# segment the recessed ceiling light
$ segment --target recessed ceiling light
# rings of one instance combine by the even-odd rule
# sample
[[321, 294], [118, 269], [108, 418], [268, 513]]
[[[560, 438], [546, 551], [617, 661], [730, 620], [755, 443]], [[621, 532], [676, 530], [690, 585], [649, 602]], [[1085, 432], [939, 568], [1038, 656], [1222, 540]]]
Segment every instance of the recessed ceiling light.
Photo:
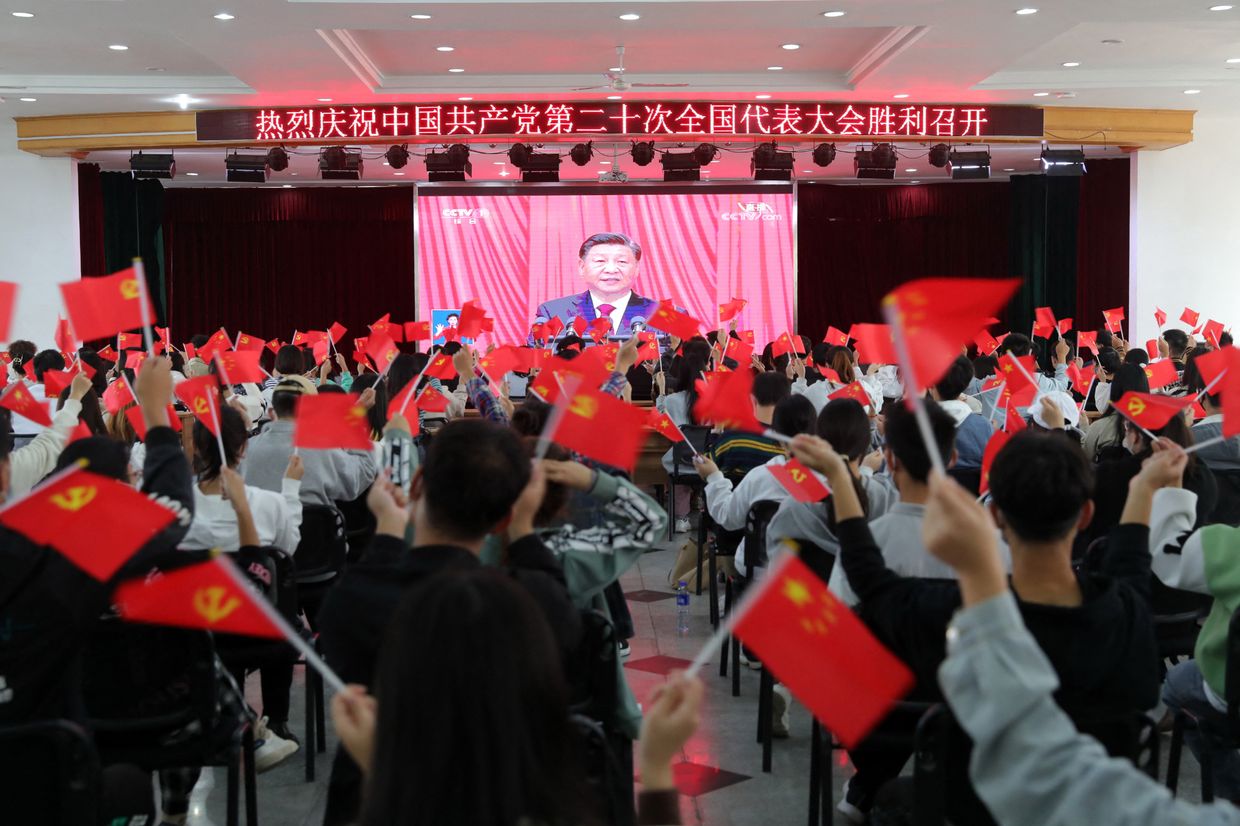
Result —
[[836, 18], [844, 16], [847, 12], [836, 10], [834, 11], [828, 11], [823, 13], [822, 16], [829, 18]]
[[896, 99], [905, 99], [911, 96], [907, 93], [899, 93], [892, 96]]
[[188, 173], [184, 173], [188, 176], [197, 176], [200, 174], [196, 172], [186, 172]]
[[440, 52], [453, 52], [455, 47], [450, 46], [442, 45], [436, 47], [436, 50]]
[[1065, 62], [1060, 65], [1066, 68], [1072, 68], [1079, 67], [1081, 64], [1078, 62], [1072, 61], [1068, 61], [1070, 62]]
[[217, 14], [213, 15], [214, 19], [223, 21], [227, 21], [235, 19], [235, 16], [226, 12], [222, 12]]
[[619, 19], [623, 21], [635, 21], [640, 19], [640, 15], [635, 13], [627, 13], [619, 15]]
[[462, 96], [457, 98], [460, 101], [472, 101], [474, 97], [470, 96]]
[[283, 183], [282, 188], [292, 188], [292, 185], [290, 184], [284, 184]]
[[1004, 168], [1003, 171], [1006, 172], [1013, 172], [1016, 170], [1013, 168]]
[[917, 172], [917, 169], [913, 168], [908, 168], [904, 170], [907, 173], [913, 173]]
[[38, 98], [30, 97], [23, 97], [18, 99], [22, 102], [36, 102]]
[[755, 96], [755, 98], [761, 100], [770, 99], [772, 95], [766, 94], [759, 94]]
[[428, 20], [432, 18], [430, 14], [419, 13], [409, 15], [411, 18], [417, 20]]
[[1124, 42], [1122, 39], [1112, 38], [1107, 38], [1100, 41], [1103, 45], [1120, 45]]
[[1032, 15], [1037, 13], [1039, 9], [1033, 8], [1027, 8], [1029, 7], [1016, 10], [1015, 13], [1022, 16]]
[[1216, 5], [1209, 7], [1209, 10], [1217, 12], [1224, 11], [1232, 10], [1234, 5], [1224, 4], [1222, 5]]
[[768, 66], [767, 69], [769, 71], [780, 71], [784, 69], [784, 67], [780, 66]]
[[322, 97], [317, 99], [318, 102], [331, 102], [333, 98]]
[[296, 176], [299, 174], [296, 172], [291, 172], [290, 175]]
[[18, 11], [16, 12], [12, 12], [12, 16], [20, 18], [32, 18], [36, 16], [30, 12]]
[[1045, 97], [1049, 96], [1050, 92], [1038, 92], [1033, 94], [1034, 97]]
[[504, 166], [506, 162], [502, 161], [493, 161], [493, 164], [496, 165]]
[[598, 163], [600, 163], [600, 165], [610, 165], [613, 163], [610, 161], [606, 160], [602, 160]]
[[799, 44], [791, 43], [785, 43], [787, 44], [782, 44], [781, 48], [785, 50], [793, 51], [801, 48]]
[[175, 103], [183, 110], [188, 109], [189, 104], [194, 101], [190, 96], [184, 93], [182, 93], [169, 100]]
[[1201, 89], [1188, 89], [1184, 90], [1184, 94], [1189, 95], [1196, 95], [1201, 93]]
[[403, 176], [406, 174], [403, 172], [394, 172], [393, 174], [396, 176]]
[[1231, 64], [1240, 64], [1240, 57], [1235, 58], [1226, 59], [1226, 63]]
[[610, 95], [606, 97], [609, 100], [618, 100], [622, 99], [622, 95]]
[[387, 162], [386, 160], [382, 162], [382, 165], [387, 166], [391, 165], [390, 164], [388, 160]]
[[113, 44], [108, 46], [109, 50], [120, 51], [125, 51], [129, 48], [127, 45], [117, 44]]
[[919, 180], [913, 180], [909, 183], [914, 184], [919, 184], [922, 182]]
[[609, 67], [608, 72], [623, 72], [624, 68], [620, 66], [612, 66], [614, 67]]
[[462, 73], [466, 70], [463, 68], [450, 68], [448, 71], [451, 73]]

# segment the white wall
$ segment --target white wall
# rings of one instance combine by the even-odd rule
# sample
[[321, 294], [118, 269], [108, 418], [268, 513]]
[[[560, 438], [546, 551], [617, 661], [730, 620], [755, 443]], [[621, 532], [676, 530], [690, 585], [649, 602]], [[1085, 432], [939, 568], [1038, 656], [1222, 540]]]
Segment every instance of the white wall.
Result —
[[35, 341], [41, 348], [50, 347], [57, 318], [62, 306], [57, 284], [80, 278], [80, 249], [76, 161], [65, 158], [47, 159], [17, 150], [16, 124], [9, 117], [0, 117], [0, 280], [19, 283], [17, 303], [9, 340], [25, 338]]
[[1240, 163], [1236, 156], [1236, 140], [1240, 133], [1240, 117], [1197, 117], [1192, 144], [1167, 150], [1138, 152], [1133, 164], [1129, 317], [1136, 325], [1131, 340], [1142, 343], [1156, 335], [1155, 306], [1168, 312], [1168, 327], [1186, 328], [1178, 319], [1186, 306], [1201, 313], [1201, 323], [1212, 317], [1228, 328], [1240, 328]]

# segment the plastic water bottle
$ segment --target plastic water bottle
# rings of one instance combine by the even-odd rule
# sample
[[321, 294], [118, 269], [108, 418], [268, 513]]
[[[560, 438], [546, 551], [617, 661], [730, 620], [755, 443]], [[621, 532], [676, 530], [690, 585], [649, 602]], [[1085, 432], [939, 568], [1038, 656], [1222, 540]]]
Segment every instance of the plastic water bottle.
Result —
[[677, 632], [679, 636], [687, 636], [689, 632], [689, 612], [690, 596], [686, 581], [682, 580], [678, 582], [676, 594], [677, 616]]

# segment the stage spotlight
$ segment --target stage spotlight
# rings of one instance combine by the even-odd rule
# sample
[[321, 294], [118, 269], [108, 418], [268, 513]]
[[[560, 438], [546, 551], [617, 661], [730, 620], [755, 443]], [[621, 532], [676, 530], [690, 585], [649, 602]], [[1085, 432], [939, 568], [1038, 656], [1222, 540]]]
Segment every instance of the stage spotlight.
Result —
[[583, 166], [590, 162], [593, 155], [592, 142], [575, 144], [570, 151], [570, 156], [573, 162], [579, 166]]
[[406, 145], [393, 145], [385, 152], [384, 156], [390, 167], [394, 169], [401, 169], [407, 165], [410, 155]]
[[267, 165], [273, 171], [279, 172], [287, 169], [289, 162], [289, 156], [286, 150], [282, 147], [274, 147], [267, 151], [266, 159]]
[[646, 142], [634, 142], [631, 149], [631, 156], [635, 164], [639, 166], [645, 166], [650, 164], [653, 160], [655, 156], [655, 150], [653, 141]]
[[954, 150], [950, 152], [947, 168], [953, 180], [986, 179], [990, 178], [991, 164], [991, 153], [987, 150], [976, 150], [968, 151]]
[[519, 144], [513, 144], [508, 153], [509, 161], [522, 172], [522, 182], [559, 182], [559, 169], [562, 159], [558, 154], [550, 153], [534, 153], [528, 144]]
[[175, 175], [175, 161], [173, 153], [163, 154], [150, 154], [139, 152], [130, 156], [130, 169], [135, 178], [173, 179]]
[[428, 174], [428, 180], [432, 182], [443, 181], [464, 181], [467, 174], [472, 175], [472, 165], [469, 159], [469, 148], [463, 144], [456, 144], [451, 146], [445, 152], [428, 152], [425, 158], [425, 163]]
[[893, 144], [879, 144], [869, 149], [858, 149], [854, 156], [854, 165], [856, 177], [860, 179], [893, 179], [897, 158]]
[[950, 153], [950, 149], [946, 143], [935, 144], [929, 151], [928, 161], [931, 166], [938, 168], [944, 168], [949, 163]]
[[319, 167], [321, 178], [325, 180], [360, 180], [363, 172], [363, 160], [360, 150], [348, 150], [340, 146], [329, 146], [322, 150], [319, 159]]
[[713, 161], [718, 154], [719, 150], [714, 144], [702, 143], [697, 146], [693, 153], [698, 162], [699, 166], [705, 166]]
[[240, 154], [235, 152], [226, 156], [226, 180], [230, 182], [239, 182], [262, 183], [268, 180], [269, 175], [268, 154]]
[[826, 167], [830, 165], [835, 159], [837, 152], [835, 144], [825, 143], [815, 147], [812, 153], [812, 160], [817, 166]]
[[664, 173], [664, 182], [700, 181], [701, 163], [697, 151], [690, 152], [681, 152], [677, 153], [665, 152], [661, 155], [660, 160]]
[[751, 172], [755, 180], [769, 180], [788, 181], [792, 180], [793, 164], [793, 157], [791, 152], [778, 150], [777, 146], [774, 142], [762, 143], [754, 150], [751, 162]]
[[1083, 150], [1060, 150], [1044, 149], [1041, 154], [1041, 161], [1044, 174], [1051, 176], [1070, 176], [1079, 177], [1087, 172], [1085, 164], [1085, 154]]

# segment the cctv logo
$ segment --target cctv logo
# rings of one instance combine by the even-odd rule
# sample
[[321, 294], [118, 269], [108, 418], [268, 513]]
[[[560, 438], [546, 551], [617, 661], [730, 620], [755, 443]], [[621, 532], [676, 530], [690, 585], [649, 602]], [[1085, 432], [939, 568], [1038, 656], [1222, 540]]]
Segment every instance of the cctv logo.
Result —
[[454, 223], [459, 225], [464, 223], [477, 224], [480, 220], [490, 218], [490, 211], [486, 208], [444, 208], [441, 213], [442, 217], [449, 219]]
[[783, 216], [776, 211], [773, 205], [763, 202], [737, 202], [737, 212], [727, 212], [719, 214], [722, 221], [781, 221]]

